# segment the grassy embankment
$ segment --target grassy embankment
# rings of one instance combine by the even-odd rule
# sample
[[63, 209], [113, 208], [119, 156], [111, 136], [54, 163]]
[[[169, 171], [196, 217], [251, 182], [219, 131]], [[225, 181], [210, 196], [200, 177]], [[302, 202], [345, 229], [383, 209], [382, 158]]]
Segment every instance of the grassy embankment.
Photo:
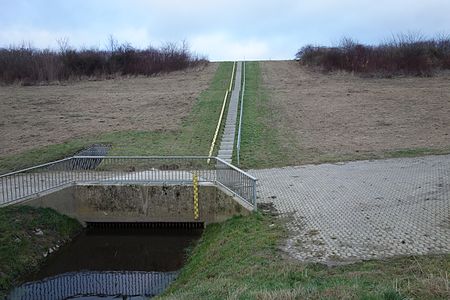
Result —
[[276, 95], [274, 95], [263, 86], [261, 72], [261, 67], [259, 62], [248, 62], [246, 65], [246, 87], [244, 97], [243, 126], [242, 132], [240, 161], [243, 168], [260, 168], [279, 167], [297, 165], [312, 163], [320, 163], [356, 160], [374, 159], [423, 156], [423, 155], [446, 154], [450, 152], [449, 148], [436, 149], [434, 148], [421, 148], [386, 150], [381, 153], [366, 152], [352, 153], [335, 153], [324, 151], [318, 151], [313, 152], [302, 147], [299, 141], [299, 137], [293, 135], [288, 128], [281, 128], [282, 113], [276, 104]]
[[15, 170], [40, 163], [56, 160], [72, 155], [87, 146], [95, 143], [112, 144], [110, 155], [207, 155], [217, 122], [225, 92], [228, 87], [233, 64], [232, 62], [225, 62], [220, 64], [208, 89], [202, 92], [188, 117], [183, 123], [179, 130], [166, 132], [129, 131], [108, 133], [76, 139], [69, 140], [64, 143], [52, 145], [18, 154], [0, 158], [0, 174], [11, 170]]
[[39, 209], [23, 206], [10, 207], [0, 208], [0, 299], [2, 299], [7, 292], [13, 285], [17, 284], [20, 277], [25, 274], [36, 270], [45, 258], [43, 254], [48, 252], [50, 248], [61, 245], [66, 241], [70, 239], [81, 230], [81, 225], [74, 219], [59, 214], [51, 209], [37, 208]]
[[403, 299], [407, 298], [424, 299], [448, 299], [450, 295], [448, 272], [450, 268], [450, 255], [419, 257], [408, 257], [358, 263], [334, 267], [327, 267], [323, 265], [302, 263], [286, 258], [278, 248], [285, 233], [279, 219], [259, 214], [254, 214], [248, 217], [236, 217], [221, 224], [208, 225], [199, 243], [193, 250], [179, 278], [164, 294], [160, 299], [343, 299]]
[[272, 123], [279, 117], [279, 113], [271, 105], [268, 93], [262, 85], [261, 71], [259, 62], [247, 62], [245, 75], [246, 83], [244, 95], [243, 118], [241, 141], [240, 163], [243, 168], [257, 168], [272, 167], [282, 165], [287, 165], [292, 159], [292, 152], [280, 143], [281, 134]]

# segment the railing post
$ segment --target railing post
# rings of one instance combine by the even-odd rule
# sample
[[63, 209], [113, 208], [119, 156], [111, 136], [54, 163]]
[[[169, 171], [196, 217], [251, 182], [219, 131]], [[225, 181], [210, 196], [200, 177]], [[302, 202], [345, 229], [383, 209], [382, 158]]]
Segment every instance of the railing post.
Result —
[[240, 106], [239, 124], [238, 131], [237, 144], [236, 151], [237, 149], [236, 157], [237, 165], [240, 166], [240, 152], [241, 134], [242, 128], [243, 108], [243, 104], [245, 89], [245, 66], [246, 64], [244, 60], [243, 65], [242, 73], [243, 75], [243, 80], [241, 93]]
[[256, 191], [256, 180], [253, 180], [253, 196], [252, 194], [254, 206], [254, 210], [257, 211], [257, 200], [256, 196], [257, 198]]

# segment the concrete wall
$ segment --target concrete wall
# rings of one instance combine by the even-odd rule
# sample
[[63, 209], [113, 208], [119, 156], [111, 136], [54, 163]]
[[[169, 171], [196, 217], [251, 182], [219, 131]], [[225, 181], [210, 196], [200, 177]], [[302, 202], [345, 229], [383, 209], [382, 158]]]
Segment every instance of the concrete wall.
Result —
[[231, 195], [213, 185], [199, 186], [199, 218], [195, 221], [194, 216], [193, 187], [185, 185], [153, 186], [155, 185], [75, 185], [25, 202], [21, 204], [42, 207], [49, 207], [84, 222], [191, 222], [198, 221], [208, 223], [221, 222], [232, 216], [249, 214], [248, 207], [235, 200]]

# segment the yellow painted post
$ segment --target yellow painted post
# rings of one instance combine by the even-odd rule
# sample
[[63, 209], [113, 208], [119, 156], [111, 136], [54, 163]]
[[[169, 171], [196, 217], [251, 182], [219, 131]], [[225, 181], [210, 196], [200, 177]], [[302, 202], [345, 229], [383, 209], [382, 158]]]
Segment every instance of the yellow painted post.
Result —
[[194, 173], [193, 176], [193, 181], [194, 203], [194, 218], [196, 221], [199, 217], [198, 197], [198, 177], [196, 173]]

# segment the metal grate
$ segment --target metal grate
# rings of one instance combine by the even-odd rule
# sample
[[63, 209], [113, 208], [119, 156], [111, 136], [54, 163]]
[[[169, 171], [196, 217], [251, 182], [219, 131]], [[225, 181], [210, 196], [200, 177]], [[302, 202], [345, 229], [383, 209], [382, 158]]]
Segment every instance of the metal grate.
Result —
[[88, 230], [97, 230], [124, 229], [202, 229], [205, 227], [204, 222], [87, 222], [86, 226]]

